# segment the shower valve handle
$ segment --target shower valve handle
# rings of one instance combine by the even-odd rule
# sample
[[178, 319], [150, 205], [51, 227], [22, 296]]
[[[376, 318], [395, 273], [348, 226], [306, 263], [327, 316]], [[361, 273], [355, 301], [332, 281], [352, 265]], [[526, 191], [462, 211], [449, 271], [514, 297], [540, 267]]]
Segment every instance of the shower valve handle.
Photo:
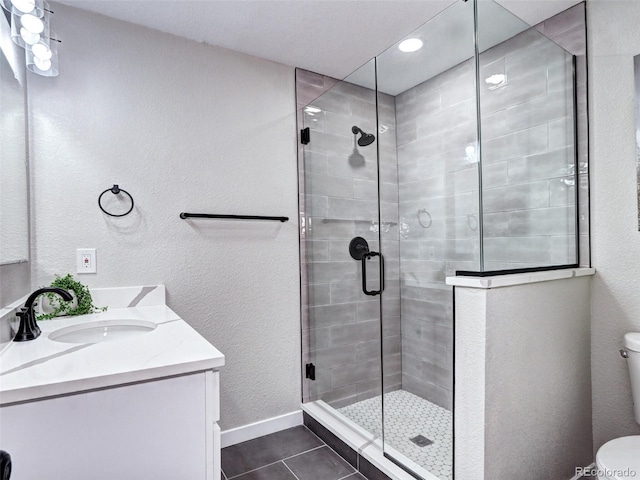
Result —
[[[369, 251], [363, 255], [361, 260], [362, 264], [362, 285], [363, 291], [366, 295], [373, 296], [380, 295], [384, 289], [384, 258], [380, 252]], [[378, 255], [380, 258], [380, 266], [381, 286], [381, 290], [373, 290], [371, 291], [367, 290], [366, 265], [367, 260]]]

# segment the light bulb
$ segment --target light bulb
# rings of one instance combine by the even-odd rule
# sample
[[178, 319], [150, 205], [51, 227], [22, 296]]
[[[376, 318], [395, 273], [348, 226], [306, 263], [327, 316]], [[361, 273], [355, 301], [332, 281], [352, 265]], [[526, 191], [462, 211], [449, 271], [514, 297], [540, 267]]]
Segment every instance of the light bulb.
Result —
[[35, 66], [42, 71], [46, 71], [50, 69], [52, 65], [52, 61], [48, 59], [44, 60], [34, 56], [33, 61]]
[[45, 26], [43, 20], [31, 14], [26, 14], [21, 17], [21, 22], [24, 28], [26, 28], [29, 32], [33, 33], [38, 34], [44, 31]]
[[31, 45], [33, 45], [37, 43], [40, 39], [40, 35], [37, 33], [33, 33], [28, 30], [24, 27], [23, 26], [20, 30], [20, 36], [26, 44]]
[[38, 43], [32, 46], [32, 51], [35, 57], [41, 60], [47, 60], [51, 59], [52, 55], [51, 49], [46, 45], [42, 43]]
[[423, 44], [422, 40], [418, 38], [410, 38], [401, 42], [398, 46], [399, 50], [403, 52], [408, 52], [406, 53], [414, 52], [422, 48]]
[[24, 14], [29, 13], [33, 11], [35, 7], [35, 0], [12, 0], [11, 2], [14, 8]]

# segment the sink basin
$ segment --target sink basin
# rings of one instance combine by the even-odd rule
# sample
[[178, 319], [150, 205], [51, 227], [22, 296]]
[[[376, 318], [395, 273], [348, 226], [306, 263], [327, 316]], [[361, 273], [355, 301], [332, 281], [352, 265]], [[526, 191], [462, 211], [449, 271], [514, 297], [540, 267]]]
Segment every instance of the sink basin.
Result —
[[97, 343], [127, 339], [137, 336], [143, 335], [152, 331], [156, 328], [156, 324], [148, 321], [133, 319], [119, 319], [115, 320], [104, 320], [79, 324], [61, 328], [49, 334], [49, 339], [57, 342], [77, 344], [90, 343]]

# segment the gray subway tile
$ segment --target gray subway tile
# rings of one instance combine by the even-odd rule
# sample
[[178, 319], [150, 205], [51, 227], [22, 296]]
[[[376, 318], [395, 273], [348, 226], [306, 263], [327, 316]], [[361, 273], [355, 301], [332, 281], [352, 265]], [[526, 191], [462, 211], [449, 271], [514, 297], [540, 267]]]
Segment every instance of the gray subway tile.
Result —
[[314, 284], [320, 284], [336, 282], [344, 282], [353, 281], [358, 278], [358, 273], [357, 264], [352, 261], [350, 262], [315, 262], [308, 264], [308, 282]]
[[574, 163], [573, 148], [569, 147], [539, 154], [510, 159], [508, 164], [509, 178], [509, 183], [514, 184], [523, 183], [552, 178], [564, 178], [572, 172]]
[[511, 235], [516, 236], [539, 235], [551, 235], [574, 234], [576, 225], [575, 224], [576, 217], [575, 210], [575, 206], [569, 206], [565, 207], [552, 207], [541, 209], [511, 212], [509, 214], [509, 226]]
[[573, 115], [573, 96], [563, 91], [555, 91], [511, 107], [506, 110], [507, 126], [509, 132], [515, 132], [536, 126], [545, 124], [550, 121], [561, 118]]
[[377, 163], [375, 159], [371, 161], [365, 161], [364, 164], [354, 164], [348, 160], [351, 150], [342, 155], [327, 155], [327, 165], [326, 170], [329, 175], [372, 180], [377, 180]]
[[363, 200], [357, 200], [337, 198], [328, 198], [328, 216], [333, 219], [360, 220], [373, 220], [378, 218], [378, 206], [377, 201], [373, 200], [369, 201]]
[[353, 385], [347, 385], [338, 389], [334, 389], [324, 392], [316, 392], [310, 396], [312, 401], [320, 399], [324, 401], [334, 408], [338, 409], [355, 402], [357, 393], [355, 384]]
[[344, 365], [340, 368], [334, 368], [331, 372], [331, 378], [332, 386], [334, 389], [379, 377], [381, 376], [380, 367], [380, 361], [377, 359], [361, 362], [355, 362], [348, 365]]
[[402, 385], [404, 390], [424, 398], [437, 405], [450, 410], [452, 407], [453, 398], [452, 391], [443, 388], [426, 381], [407, 375], [403, 375]]
[[357, 135], [352, 132], [352, 127], [357, 126], [366, 132], [373, 132], [375, 129], [376, 121], [375, 110], [372, 104], [370, 107], [371, 111], [367, 116], [359, 116], [347, 115], [342, 113], [326, 112], [324, 132], [325, 132], [348, 138], [353, 142], [357, 139]]
[[323, 328], [312, 328], [304, 332], [309, 335], [309, 347], [311, 351], [315, 351], [323, 349], [326, 349], [330, 347], [330, 327], [325, 327]]
[[324, 305], [330, 303], [330, 284], [319, 284], [315, 285], [304, 285], [301, 291], [302, 301], [303, 305]]
[[492, 238], [486, 239], [484, 243], [485, 261], [490, 262], [510, 262], [540, 264], [549, 265], [550, 257], [550, 245], [548, 236], [535, 236], [533, 237], [524, 237]]
[[356, 348], [357, 354], [357, 361], [375, 360], [379, 358], [381, 353], [381, 346], [379, 338], [378, 340], [373, 340], [361, 342], [354, 344], [354, 348]]
[[323, 305], [312, 305], [308, 307], [309, 317], [309, 321], [311, 328], [316, 328], [325, 326], [340, 325], [356, 322], [356, 304], [345, 304]]
[[317, 367], [323, 369], [335, 367], [340, 367], [353, 364], [356, 360], [356, 351], [352, 346], [348, 345], [342, 346], [323, 349], [312, 352], [312, 358]]
[[506, 185], [508, 184], [508, 164], [505, 160], [504, 162], [490, 163], [482, 166], [482, 183], [483, 189], [493, 188]]
[[329, 260], [328, 245], [326, 241], [318, 241], [306, 240], [301, 246], [302, 251], [305, 262], [314, 262], [325, 261]]
[[351, 239], [355, 234], [356, 226], [354, 221], [334, 221], [324, 216], [318, 217], [314, 216], [307, 218], [307, 231], [308, 237], [315, 240], [326, 239]]
[[416, 140], [399, 146], [397, 153], [397, 160], [398, 164], [414, 161], [423, 157], [427, 157], [442, 152], [442, 136], [439, 134], [433, 134], [429, 136], [420, 137]]
[[548, 207], [550, 204], [550, 193], [549, 180], [535, 182], [516, 185], [512, 185], [484, 190], [483, 195], [483, 211], [488, 213]]
[[357, 199], [369, 199], [378, 200], [378, 182], [374, 181], [367, 180], [355, 179], [353, 182], [353, 197]]
[[549, 182], [550, 188], [550, 206], [554, 206], [575, 205], [576, 201], [575, 184], [575, 176], [567, 176], [569, 177], [551, 179]]
[[575, 126], [574, 117], [570, 116], [549, 122], [549, 150], [556, 150], [565, 147], [573, 146], [575, 142]]
[[548, 149], [548, 135], [547, 124], [517, 132], [484, 142], [482, 146], [482, 157], [483, 163], [492, 163], [512, 158], [532, 155], [544, 152]]
[[564, 235], [562, 236], [550, 237], [550, 264], [557, 265], [567, 265], [576, 263], [576, 256], [577, 240], [575, 235]]
[[326, 196], [304, 195], [304, 208], [305, 216], [310, 217], [325, 217], [328, 213], [328, 200]]
[[509, 222], [508, 215], [505, 211], [499, 213], [485, 214], [483, 217], [483, 231], [485, 238], [498, 237], [509, 237]]
[[501, 110], [504, 110], [512, 106], [541, 96], [547, 94], [547, 84], [546, 67], [537, 69], [537, 70], [514, 79], [512, 74], [507, 74], [508, 81], [503, 85], [495, 89], [481, 92], [480, 97], [480, 111], [482, 116], [494, 113]]
[[379, 339], [381, 335], [379, 321], [374, 320], [349, 324], [343, 325], [336, 325], [330, 328], [330, 346], [349, 345], [354, 345], [360, 342], [364, 342]]
[[327, 172], [327, 155], [324, 153], [309, 151], [305, 151], [303, 155], [305, 172], [307, 173], [326, 174]]
[[353, 198], [354, 194], [354, 182], [352, 179], [345, 177], [339, 177], [327, 175], [307, 174], [309, 175], [305, 175], [305, 192], [309, 195]]

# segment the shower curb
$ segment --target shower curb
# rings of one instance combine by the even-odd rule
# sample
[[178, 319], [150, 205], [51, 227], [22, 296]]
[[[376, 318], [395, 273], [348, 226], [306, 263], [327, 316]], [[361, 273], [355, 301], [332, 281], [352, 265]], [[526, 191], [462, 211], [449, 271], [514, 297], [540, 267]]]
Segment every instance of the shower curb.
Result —
[[[335, 415], [331, 413], [331, 407], [321, 401], [316, 401], [302, 404], [304, 425], [314, 433], [369, 480], [439, 480], [439, 479], [410, 460], [405, 458], [408, 468], [415, 469], [417, 473], [413, 475], [385, 456], [382, 450], [380, 439], [356, 426], [350, 426], [348, 420], [342, 421]], [[393, 454], [401, 457], [397, 451]]]

